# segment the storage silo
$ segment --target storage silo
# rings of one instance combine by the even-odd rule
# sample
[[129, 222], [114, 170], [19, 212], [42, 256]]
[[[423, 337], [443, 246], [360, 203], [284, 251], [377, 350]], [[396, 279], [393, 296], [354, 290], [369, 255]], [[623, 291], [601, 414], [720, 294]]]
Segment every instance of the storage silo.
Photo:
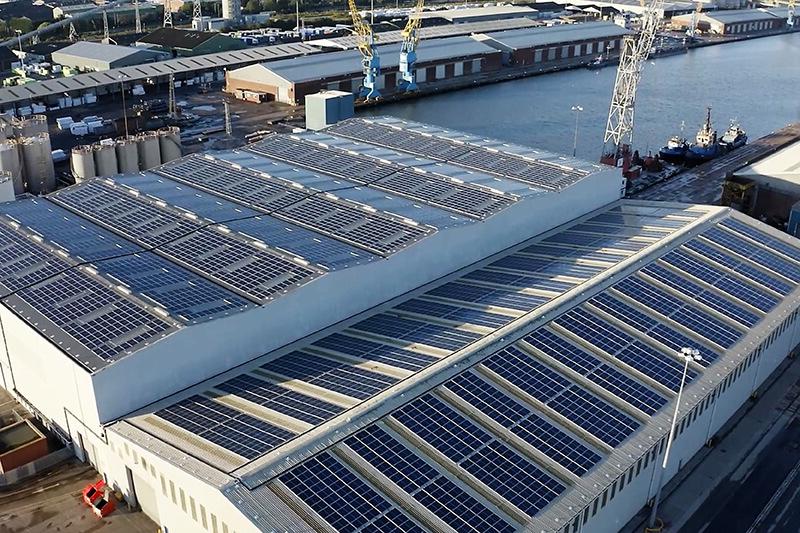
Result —
[[34, 137], [42, 133], [48, 133], [47, 117], [44, 115], [33, 115], [29, 117], [15, 120], [13, 124], [15, 136], [19, 139], [30, 137]]
[[41, 133], [35, 136], [19, 140], [21, 148], [23, 175], [23, 180], [27, 185], [28, 191], [34, 194], [43, 194], [55, 190], [55, 174], [50, 141], [48, 133]]
[[15, 200], [15, 192], [14, 188], [13, 179], [10, 173], [4, 171], [0, 171], [0, 202], [7, 202]]
[[71, 171], [77, 184], [85, 180], [96, 176], [94, 160], [94, 151], [92, 146], [88, 145], [74, 147], [71, 151]]
[[4, 113], [0, 113], [0, 141], [13, 138], [14, 134], [13, 125], [13, 119], [12, 115]]
[[109, 177], [117, 174], [118, 172], [116, 153], [114, 144], [104, 144], [98, 143], [93, 145], [95, 170], [97, 176], [105, 177]]
[[166, 127], [158, 130], [159, 141], [161, 157], [161, 164], [166, 163], [179, 158], [182, 156], [182, 150], [180, 136], [180, 128], [172, 126], [174, 127]]
[[137, 141], [135, 136], [123, 136], [116, 139], [115, 146], [119, 173], [126, 174], [135, 173], [139, 171], [139, 162], [137, 146]]
[[15, 194], [21, 194], [25, 192], [22, 170], [19, 144], [13, 139], [9, 139], [4, 141], [0, 141], [0, 171], [8, 172], [12, 178]]
[[161, 165], [160, 154], [160, 150], [158, 134], [155, 132], [145, 132], [137, 135], [137, 144], [140, 167], [144, 171]]

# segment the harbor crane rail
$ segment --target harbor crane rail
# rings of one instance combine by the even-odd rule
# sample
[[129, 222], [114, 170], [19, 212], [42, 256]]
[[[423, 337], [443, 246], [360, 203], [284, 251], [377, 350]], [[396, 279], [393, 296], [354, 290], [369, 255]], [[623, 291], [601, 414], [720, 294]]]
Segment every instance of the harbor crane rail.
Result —
[[[630, 148], [633, 139], [635, 103], [638, 86], [644, 65], [651, 52], [659, 25], [663, 19], [663, 0], [652, 0], [645, 8], [641, 16], [641, 26], [638, 35], [626, 35], [623, 39], [622, 47], [604, 138], [604, 147], [600, 162], [614, 166], [619, 166], [621, 160], [626, 161], [629, 157]], [[628, 169], [623, 168], [623, 173]]]
[[361, 55], [363, 77], [360, 97], [369, 100], [374, 100], [380, 98], [380, 93], [377, 87], [377, 81], [380, 71], [380, 59], [375, 44], [375, 39], [372, 28], [361, 16], [356, 5], [355, 0], [348, 0], [348, 5], [353, 24], [353, 30], [357, 40], [357, 47]]
[[419, 41], [419, 30], [422, 22], [421, 15], [424, 5], [424, 0], [417, 0], [416, 4], [413, 10], [409, 15], [409, 19], [401, 33], [403, 38], [401, 48], [399, 63], [399, 69], [401, 78], [400, 83], [402, 89], [407, 92], [413, 92], [419, 89], [416, 82], [415, 64], [417, 59], [416, 48]]

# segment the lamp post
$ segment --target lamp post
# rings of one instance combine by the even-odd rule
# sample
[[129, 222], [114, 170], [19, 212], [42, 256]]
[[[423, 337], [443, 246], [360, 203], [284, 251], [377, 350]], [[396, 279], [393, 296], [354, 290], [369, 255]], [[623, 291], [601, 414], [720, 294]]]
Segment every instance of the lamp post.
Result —
[[126, 139], [129, 135], [127, 116], [127, 112], [125, 100], [125, 94], [124, 83], [125, 75], [119, 75], [118, 78], [120, 82], [120, 87], [122, 99], [122, 107], [124, 123], [125, 134]]
[[683, 392], [689, 364], [693, 361], [697, 362], [703, 359], [698, 350], [693, 348], [683, 347], [681, 350], [681, 357], [684, 362], [684, 366], [679, 389], [676, 401], [664, 456], [661, 467], [658, 472], [656, 487], [656, 492], [648, 522], [647, 530], [651, 530], [656, 527], [658, 506], [660, 502], [662, 488], [663, 476], [668, 464], [669, 457], [673, 440]]
[[573, 152], [573, 157], [576, 156], [578, 135], [579, 119], [580, 114], [584, 109], [580, 105], [576, 105], [571, 107], [571, 111], [575, 113], [575, 127], [574, 131]]
[[[15, 32], [18, 36], [18, 42], [20, 54], [20, 62], [21, 68], [24, 74], [24, 53], [22, 45], [22, 41], [21, 37], [22, 35], [22, 31], [16, 28]], [[23, 77], [27, 77], [25, 76], [23, 75]]]

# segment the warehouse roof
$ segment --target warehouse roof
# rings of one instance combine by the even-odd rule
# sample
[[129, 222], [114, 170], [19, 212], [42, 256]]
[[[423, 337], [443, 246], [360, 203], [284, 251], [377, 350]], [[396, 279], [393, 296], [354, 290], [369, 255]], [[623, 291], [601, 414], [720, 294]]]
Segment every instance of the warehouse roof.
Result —
[[[615, 9], [618, 11], [625, 11], [637, 13], [641, 13], [645, 9], [639, 0], [612, 0], [608, 1], [600, 0], [541, 0], [545, 2], [553, 2], [564, 5], [572, 5], [586, 7], [607, 7]], [[665, 2], [663, 5], [663, 10], [668, 13], [678, 11], [690, 11], [695, 9], [695, 5], [690, 1], [677, 1]]]
[[735, 176], [748, 177], [764, 176], [787, 181], [800, 186], [800, 141], [793, 143], [758, 161], [735, 172]]
[[377, 530], [379, 524], [401, 530], [512, 531], [526, 525], [532, 531], [560, 531], [665, 436], [684, 367], [677, 355], [683, 346], [698, 347], [704, 359], [690, 364], [682, 414], [686, 417], [723, 381], [800, 301], [800, 247], [790, 237], [726, 208], [621, 201], [574, 221], [340, 326], [335, 331], [270, 355], [200, 385], [110, 427], [114, 431], [220, 487], [232, 502], [261, 530], [328, 529], [351, 532]]
[[549, 27], [532, 28], [504, 31], [486, 34], [488, 38], [495, 40], [512, 49], [528, 48], [553, 44], [623, 36], [633, 32], [616, 24], [608, 22], [589, 22], [589, 23], [565, 25], [557, 25]]
[[110, 64], [123, 59], [137, 54], [146, 55], [158, 55], [146, 49], [123, 46], [86, 41], [78, 41], [55, 52], [59, 57], [65, 55], [97, 61], [102, 61]]
[[157, 45], [169, 48], [192, 49], [216, 37], [228, 37], [216, 32], [207, 32], [166, 27], [162, 27], [150, 33], [139, 38], [138, 42]]
[[489, 6], [425, 11], [420, 14], [418, 18], [425, 19], [434, 19], [441, 18], [452, 22], [463, 21], [473, 19], [488, 19], [494, 17], [536, 17], [538, 11], [528, 6], [500, 5]]
[[59, 78], [30, 83], [20, 86], [0, 88], [0, 109], [7, 109], [16, 103], [28, 104], [31, 100], [35, 102], [45, 97], [62, 95], [66, 91], [79, 92], [112, 85], [118, 86], [120, 75], [130, 82], [167, 77], [171, 74], [179, 75], [202, 70], [220, 70], [244, 64], [248, 64], [301, 55], [317, 53], [318, 49], [303, 43], [292, 43], [252, 48], [242, 50], [194, 56], [190, 58], [181, 58], [135, 66], [119, 68], [97, 73], [87, 73], [64, 78]]
[[[344, 50], [313, 56], [300, 57], [257, 65], [233, 71], [230, 75], [258, 80], [263, 70], [268, 70], [288, 82], [296, 83], [353, 74], [361, 71], [361, 54], [355, 50]], [[496, 53], [493, 49], [466, 36], [459, 36], [441, 39], [421, 41], [417, 47], [418, 63], [434, 62], [453, 58], [475, 56]], [[396, 46], [377, 46], [382, 68], [398, 67], [399, 62], [399, 53]]]
[[[506, 19], [491, 21], [471, 22], [455, 25], [451, 24], [419, 28], [418, 34], [422, 40], [473, 34], [512, 29], [534, 27], [541, 24], [524, 17], [520, 18]], [[307, 40], [307, 44], [315, 46], [348, 49], [357, 49], [357, 37], [350, 35], [327, 39]], [[397, 43], [403, 41], [402, 30], [397, 30], [375, 33], [378, 44], [384, 44]]]
[[702, 15], [704, 19], [716, 21], [725, 24], [730, 24], [747, 22], [765, 20], [774, 20], [779, 17], [776, 13], [763, 9], [745, 9], [741, 10], [722, 10], [704, 13]]
[[222, 152], [214, 156], [187, 156], [145, 173], [111, 179], [92, 179], [41, 198], [0, 205], [0, 242], [14, 254], [1, 261], [0, 298], [24, 320], [90, 371], [95, 371], [186, 327], [268, 304], [329, 274], [391, 257], [444, 230], [486, 221], [516, 204], [522, 198], [546, 195], [548, 191], [559, 191], [600, 172], [601, 168], [543, 153], [534, 159], [502, 154], [462, 143], [462, 153], [507, 165], [524, 163], [527, 172], [505, 176], [476, 172], [468, 165], [420, 160], [345, 138], [311, 133], [297, 135], [272, 135], [242, 151]]

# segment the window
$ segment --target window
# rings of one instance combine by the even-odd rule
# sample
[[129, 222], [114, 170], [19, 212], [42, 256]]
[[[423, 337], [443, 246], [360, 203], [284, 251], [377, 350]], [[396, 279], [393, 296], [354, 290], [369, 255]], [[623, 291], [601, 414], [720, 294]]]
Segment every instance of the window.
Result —
[[162, 489], [163, 494], [166, 498], [167, 494], [166, 485], [164, 477], [163, 478], [163, 474], [160, 478]]
[[642, 465], [642, 459], [640, 458], [637, 462], [636, 471], [636, 472], [637, 477], [640, 473]]
[[625, 474], [624, 472], [620, 479], [619, 484], [619, 491], [622, 491], [625, 485]]
[[156, 477], [156, 473], [154, 465], [150, 464], [150, 470], [151, 476], [155, 478]]
[[217, 517], [212, 513], [210, 515], [211, 519], [212, 531], [214, 533], [218, 533], [217, 521]]
[[617, 487], [616, 482], [614, 482], [611, 487], [610, 499], [613, 499], [615, 496]]
[[589, 507], [584, 508], [583, 517], [582, 523], [584, 524], [588, 521], [589, 513]]
[[634, 469], [635, 468], [631, 467], [628, 472], [628, 481], [627, 479], [628, 484], [630, 484], [632, 480], [634, 473]]
[[187, 511], [185, 496], [184, 490], [180, 487], [179, 492], [181, 507], [184, 513], [188, 512]]
[[190, 505], [191, 515], [193, 519], [193, 520], [197, 521], [196, 505], [195, 502], [194, 498], [190, 496], [189, 501], [190, 501]]
[[229, 533], [229, 529], [226, 523], [222, 522], [222, 533]]
[[205, 508], [201, 503], [200, 508], [201, 522], [204, 529], [208, 528], [206, 512]]
[[593, 516], [595, 516], [598, 510], [599, 499], [595, 499], [593, 504], [592, 515]]
[[572, 531], [575, 533], [577, 532], [580, 525], [580, 516], [577, 516], [574, 520], [572, 526]]
[[171, 481], [169, 481], [170, 490], [172, 502], [177, 505], [177, 501], [174, 483]]
[[602, 499], [601, 508], [604, 508], [607, 503], [608, 499], [608, 489], [607, 489], [603, 492]]

